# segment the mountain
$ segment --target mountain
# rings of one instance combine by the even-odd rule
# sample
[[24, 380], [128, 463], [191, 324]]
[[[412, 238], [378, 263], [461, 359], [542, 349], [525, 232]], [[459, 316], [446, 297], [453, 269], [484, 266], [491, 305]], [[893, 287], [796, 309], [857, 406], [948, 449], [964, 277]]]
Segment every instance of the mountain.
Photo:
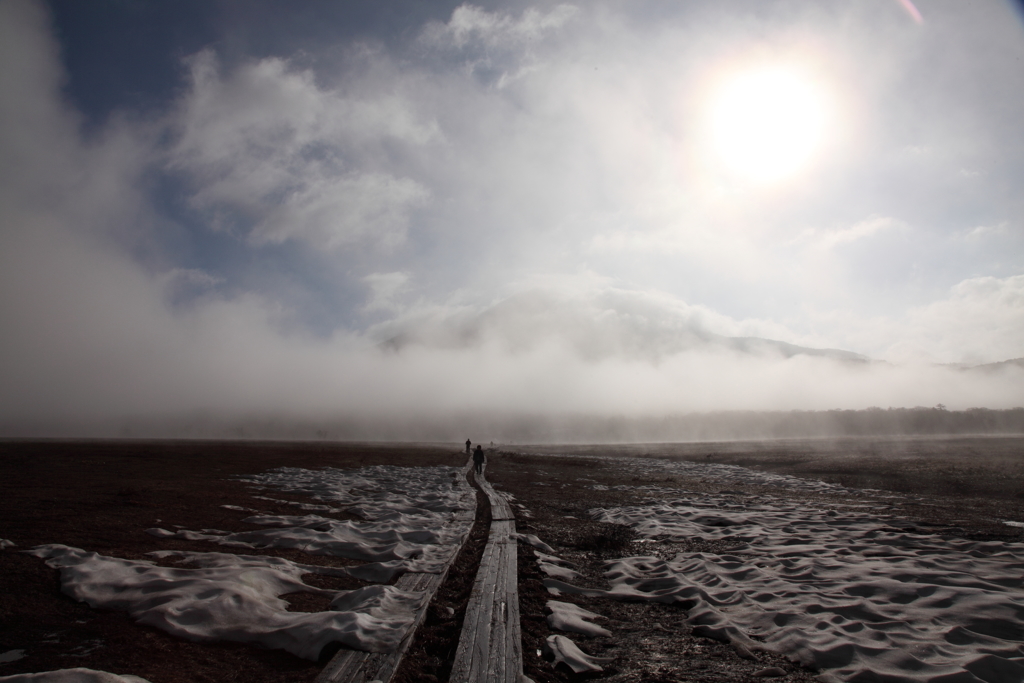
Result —
[[710, 330], [712, 326], [726, 326], [721, 316], [702, 308], [687, 305], [676, 300], [640, 292], [609, 289], [570, 296], [541, 291], [520, 293], [483, 308], [440, 308], [381, 324], [371, 331], [383, 349], [396, 351], [415, 346], [452, 349], [495, 346], [513, 353], [527, 352], [548, 344], [567, 346], [586, 360], [597, 361], [612, 357], [657, 362], [667, 357], [689, 352], [721, 353], [729, 352], [752, 356], [790, 358], [801, 355], [855, 363], [868, 363], [871, 359], [859, 354], [837, 349], [804, 347], [786, 342], [751, 336], [727, 336]]

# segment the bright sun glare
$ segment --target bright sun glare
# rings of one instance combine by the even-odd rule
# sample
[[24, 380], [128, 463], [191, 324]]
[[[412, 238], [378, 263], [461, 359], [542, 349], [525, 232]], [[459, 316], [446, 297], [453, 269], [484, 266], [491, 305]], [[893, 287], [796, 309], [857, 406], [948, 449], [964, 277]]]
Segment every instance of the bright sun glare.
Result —
[[813, 84], [793, 71], [779, 67], [745, 71], [726, 79], [714, 93], [709, 113], [712, 145], [715, 155], [732, 172], [748, 180], [760, 183], [774, 183], [789, 178], [805, 167], [820, 146], [825, 120], [823, 103]]

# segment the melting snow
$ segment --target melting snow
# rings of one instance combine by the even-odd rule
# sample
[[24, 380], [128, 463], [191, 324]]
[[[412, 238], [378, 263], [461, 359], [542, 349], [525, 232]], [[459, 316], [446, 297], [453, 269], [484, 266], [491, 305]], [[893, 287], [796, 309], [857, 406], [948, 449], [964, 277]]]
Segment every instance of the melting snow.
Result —
[[[357, 567], [331, 568], [296, 563], [281, 558], [221, 553], [157, 552], [150, 555], [187, 565], [168, 569], [149, 561], [123, 560], [57, 544], [38, 546], [30, 552], [60, 570], [63, 592], [96, 608], [126, 610], [140, 622], [190, 640], [224, 640], [257, 643], [270, 648], [280, 648], [315, 661], [326, 644], [334, 642], [372, 652], [392, 652], [406, 634], [425, 596], [378, 584], [353, 591], [329, 591], [309, 586], [300, 579], [303, 573], [346, 575], [372, 582], [384, 582], [405, 571], [440, 572], [469, 531], [470, 522], [456, 519], [456, 512], [475, 510], [474, 492], [458, 482], [463, 469], [446, 467], [406, 468], [380, 466], [353, 470], [284, 468], [243, 479], [261, 487], [314, 496], [332, 504], [305, 506], [310, 509], [336, 511], [347, 509], [367, 521], [340, 521], [317, 515], [293, 516], [257, 515], [244, 521], [269, 528], [236, 534], [214, 529], [168, 531], [151, 528], [153, 536], [215, 541], [228, 546], [299, 548], [308, 552], [375, 561]], [[300, 591], [332, 597], [330, 610], [317, 613], [289, 612], [281, 595]], [[81, 678], [85, 681], [111, 682], [115, 679]], [[58, 678], [63, 683], [80, 679]]]
[[210, 530], [192, 531], [183, 529], [173, 532], [157, 528], [147, 530], [151, 535], [217, 542], [223, 546], [246, 548], [294, 548], [313, 554], [328, 555], [375, 562], [375, 566], [364, 569], [364, 575], [386, 580], [403, 571], [435, 573], [442, 571], [469, 531], [467, 525], [450, 526], [454, 512], [475, 509], [475, 499], [471, 488], [456, 485], [462, 469], [447, 467], [409, 468], [378, 466], [354, 470], [281, 468], [264, 474], [245, 477], [244, 481], [289, 492], [313, 496], [345, 507], [296, 504], [307, 509], [351, 512], [367, 521], [337, 520], [321, 516], [256, 515], [242, 521], [273, 528], [233, 533]]
[[668, 503], [591, 511], [597, 520], [631, 526], [645, 538], [700, 538], [732, 541], [736, 546], [727, 553], [679, 553], [672, 561], [653, 557], [630, 557], [606, 564], [610, 590], [582, 589], [556, 579], [544, 580], [550, 591], [626, 599], [679, 603], [687, 609], [696, 633], [725, 640], [753, 649], [766, 647], [786, 654], [805, 665], [828, 670], [823, 679], [836, 681], [885, 680], [1001, 683], [1024, 680], [1024, 544], [974, 541], [935, 535], [908, 534], [867, 513], [851, 509], [836, 511], [763, 499], [742, 505], [722, 496], [704, 496]]
[[519, 542], [523, 542], [546, 553], [553, 554], [554, 550], [547, 544], [533, 534], [514, 533], [509, 536]]
[[588, 655], [581, 650], [569, 638], [559, 635], [552, 635], [547, 638], [545, 645], [546, 655], [553, 657], [554, 664], [565, 663], [574, 673], [589, 672], [600, 672], [604, 669], [598, 664], [611, 662], [614, 658], [597, 657]]
[[534, 551], [537, 557], [537, 563], [541, 571], [548, 576], [570, 581], [580, 577], [579, 573], [567, 566], [573, 564], [555, 556], [538, 551]]
[[71, 668], [39, 673], [22, 674], [0, 677], [0, 682], [7, 683], [150, 683], [145, 678], [129, 675], [120, 675], [84, 668]]
[[599, 615], [573, 604], [554, 600], [548, 600], [545, 606], [552, 612], [547, 617], [547, 623], [550, 628], [592, 636], [610, 636], [612, 632], [586, 620], [605, 618]]
[[[280, 558], [209, 553], [155, 552], [161, 558], [176, 557], [197, 568], [165, 568], [148, 561], [133, 561], [103, 556], [76, 548], [55, 544], [36, 547], [30, 552], [61, 571], [62, 591], [94, 608], [127, 610], [137, 621], [190, 640], [224, 640], [262, 644], [267, 647], [284, 649], [304, 659], [316, 660], [324, 646], [332, 642], [367, 651], [392, 651], [403, 637], [423, 596], [404, 592], [389, 586], [372, 586], [354, 591], [329, 591], [306, 585], [300, 578], [304, 572], [333, 573], [332, 569], [294, 563]], [[278, 596], [294, 592], [305, 592], [333, 596], [332, 611], [313, 613], [287, 612], [287, 603]]]

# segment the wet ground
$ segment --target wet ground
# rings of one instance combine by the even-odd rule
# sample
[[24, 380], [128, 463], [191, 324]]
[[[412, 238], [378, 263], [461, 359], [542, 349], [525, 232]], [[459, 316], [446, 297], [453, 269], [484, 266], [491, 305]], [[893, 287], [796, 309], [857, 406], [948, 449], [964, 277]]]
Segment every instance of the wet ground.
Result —
[[[741, 499], [763, 495], [822, 507], [855, 506], [878, 511], [895, 528], [926, 534], [940, 533], [978, 540], [1024, 541], [1024, 529], [1005, 525], [1004, 520], [1024, 521], [1024, 439], [963, 439], [953, 440], [815, 442], [620, 446], [528, 447], [491, 456], [488, 479], [517, 499], [520, 530], [538, 535], [583, 575], [573, 584], [604, 589], [603, 562], [624, 556], [653, 555], [668, 559], [681, 552], [723, 553], [731, 549], [728, 541], [695, 539], [674, 542], [638, 539], [624, 527], [594, 522], [589, 510], [719, 493]], [[537, 682], [590, 680], [647, 683], [663, 681], [808, 681], [817, 675], [773, 653], [736, 650], [728, 644], [694, 634], [683, 609], [675, 605], [626, 603], [576, 595], [553, 596], [544, 588], [533, 551], [520, 544], [520, 599], [523, 618], [524, 670]], [[732, 464], [839, 485], [797, 487], [753, 485], [736, 478], [686, 476], [672, 463]], [[551, 630], [547, 627], [545, 603], [552, 599], [571, 602], [608, 618], [595, 622], [611, 631], [613, 636], [593, 638]], [[587, 654], [614, 658], [601, 673], [573, 674], [563, 665], [555, 669], [543, 655], [544, 640], [551, 634], [569, 635]], [[874, 490], [859, 490], [858, 485], [871, 484]]]
[[[313, 681], [323, 666], [279, 650], [267, 650], [236, 643], [202, 644], [181, 640], [156, 629], [136, 624], [125, 612], [97, 610], [61, 594], [56, 571], [37, 558], [15, 551], [47, 543], [59, 543], [127, 559], [151, 559], [144, 554], [154, 550], [225, 551], [217, 544], [151, 536], [144, 531], [152, 527], [244, 531], [252, 529], [240, 521], [250, 513], [223, 509], [221, 504], [258, 509], [273, 514], [296, 514], [296, 507], [252, 497], [267, 492], [253, 491], [231, 476], [260, 473], [280, 466], [349, 468], [380, 464], [407, 466], [464, 465], [466, 456], [453, 448], [343, 444], [254, 442], [60, 441], [34, 442], [0, 442], [0, 536], [18, 545], [0, 552], [0, 653], [24, 649], [25, 658], [0, 664], [0, 676], [77, 667], [141, 676], [154, 683], [294, 682]], [[306, 554], [296, 550], [246, 550], [245, 554], [273, 555], [308, 564], [350, 565], [362, 562]], [[327, 608], [327, 599], [305, 593], [288, 596], [292, 611], [319, 611]], [[340, 590], [367, 585], [353, 579], [305, 575], [304, 580], [319, 587]], [[273, 492], [274, 499], [311, 502], [304, 497]]]
[[[254, 506], [253, 493], [231, 476], [263, 472], [278, 466], [463, 465], [466, 456], [459, 448], [442, 446], [243, 442], [0, 442], [0, 536], [18, 544], [0, 553], [0, 653], [24, 648], [27, 657], [0, 665], [0, 675], [80, 666], [142, 676], [156, 683], [208, 681], [313, 681], [322, 666], [281, 652], [234, 644], [194, 644], [134, 623], [125, 613], [93, 610], [60, 594], [56, 571], [17, 550], [45, 543], [61, 543], [133, 560], [157, 549], [223, 550], [217, 545], [151, 537], [143, 532], [152, 526], [241, 530], [244, 514], [220, 508], [226, 504], [289, 515], [295, 508], [263, 500]], [[1024, 529], [1003, 524], [1006, 520], [1024, 522], [1024, 438], [756, 442], [672, 445], [521, 447], [489, 453], [489, 479], [516, 498], [519, 531], [537, 534], [583, 574], [579, 584], [603, 588], [602, 562], [631, 554], [670, 557], [682, 551], [724, 552], [728, 542], [700, 540], [638, 542], [626, 528], [591, 521], [588, 510], [696, 494], [772, 495], [819, 506], [862, 505], [877, 509], [899, 528], [985, 540], [1023, 540]], [[739, 652], [730, 645], [693, 634], [679, 606], [629, 603], [577, 596], [557, 597], [604, 615], [613, 638], [572, 637], [587, 653], [614, 658], [601, 673], [576, 675], [554, 667], [538, 653], [549, 634], [544, 604], [553, 597], [544, 589], [532, 551], [521, 544], [519, 570], [525, 672], [536, 681], [754, 681], [758, 680], [807, 681], [815, 676], [775, 654]], [[458, 615], [475, 573], [474, 550], [461, 557], [428, 616], [427, 625], [400, 677], [403, 682], [447, 680], [446, 662], [458, 629]], [[684, 469], [646, 466], [648, 457], [659, 463], [725, 463], [832, 483], [848, 489], [784, 488], [686, 474]], [[321, 602], [304, 594], [289, 597], [293, 610], [323, 610]], [[259, 551], [309, 563], [309, 556], [293, 551]]]

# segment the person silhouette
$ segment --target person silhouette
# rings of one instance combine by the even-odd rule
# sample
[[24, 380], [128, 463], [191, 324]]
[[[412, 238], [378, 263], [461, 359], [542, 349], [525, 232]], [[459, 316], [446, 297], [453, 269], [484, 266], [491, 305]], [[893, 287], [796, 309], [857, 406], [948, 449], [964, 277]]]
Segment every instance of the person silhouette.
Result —
[[466, 452], [468, 455], [471, 451], [471, 440], [467, 439], [465, 443], [466, 447]]
[[481, 445], [478, 444], [473, 454], [473, 459], [476, 473], [481, 473], [482, 471], [485, 460], [485, 455]]

